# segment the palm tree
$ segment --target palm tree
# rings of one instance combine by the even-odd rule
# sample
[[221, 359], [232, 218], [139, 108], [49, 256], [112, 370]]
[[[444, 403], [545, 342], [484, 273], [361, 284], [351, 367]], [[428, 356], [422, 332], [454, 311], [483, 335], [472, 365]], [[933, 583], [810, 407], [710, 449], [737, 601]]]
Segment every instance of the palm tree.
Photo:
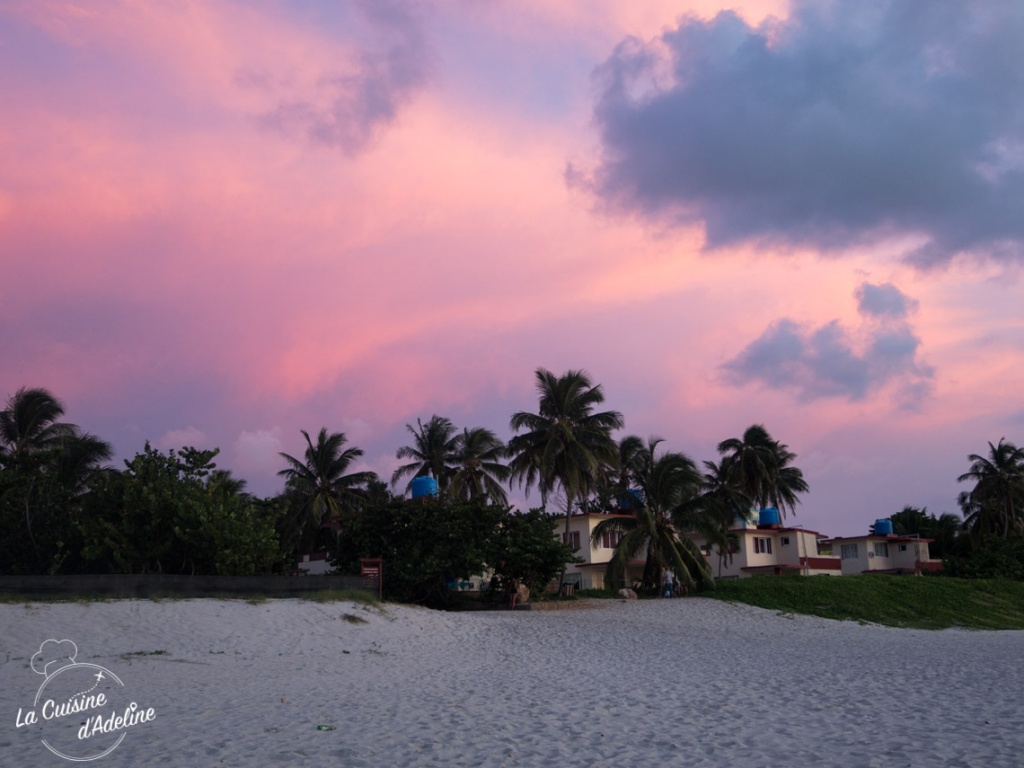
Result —
[[623, 416], [615, 411], [594, 412], [594, 408], [605, 400], [600, 385], [593, 385], [585, 371], [571, 370], [559, 377], [542, 368], [535, 372], [539, 403], [538, 413], [518, 412], [511, 417], [510, 426], [515, 432], [526, 431], [512, 438], [509, 447], [511, 477], [528, 489], [536, 484], [544, 498], [558, 486], [566, 496], [566, 515], [570, 515], [574, 504], [586, 497], [595, 486], [605, 468], [615, 463], [617, 446], [611, 436], [611, 430], [623, 427]]
[[958, 482], [975, 481], [974, 489], [961, 494], [960, 498], [965, 514], [964, 527], [976, 533], [995, 533], [1005, 538], [1018, 529], [1017, 511], [1024, 500], [1024, 450], [1001, 438], [997, 446], [988, 442], [990, 450], [988, 457], [972, 454], [967, 457], [972, 463], [970, 470], [958, 478]]
[[527, 489], [537, 484], [544, 502], [555, 487], [560, 487], [565, 496], [565, 541], [570, 535], [570, 519], [574, 503], [585, 499], [597, 484], [605, 468], [616, 461], [616, 444], [611, 435], [611, 430], [623, 428], [624, 420], [618, 411], [593, 412], [605, 400], [600, 385], [594, 385], [585, 371], [572, 369], [559, 377], [540, 367], [535, 373], [539, 404], [538, 413], [515, 412], [510, 420], [510, 428], [515, 432], [526, 431], [513, 437], [508, 446], [511, 476]]
[[325, 426], [320, 431], [315, 445], [306, 430], [300, 430], [307, 443], [303, 461], [284, 453], [280, 454], [289, 466], [277, 473], [286, 479], [286, 489], [298, 497], [300, 507], [293, 525], [300, 548], [309, 548], [313, 543], [322, 524], [337, 521], [345, 512], [355, 507], [365, 498], [367, 486], [378, 478], [371, 470], [345, 474], [352, 463], [363, 455], [363, 451], [357, 447], [344, 448], [347, 439], [344, 433], [328, 433]]
[[490, 430], [480, 427], [471, 429], [464, 429], [462, 434], [458, 435], [452, 459], [456, 466], [449, 483], [449, 493], [454, 498], [464, 500], [485, 498], [496, 504], [507, 505], [507, 495], [502, 483], [508, 480], [511, 471], [501, 460], [507, 455], [506, 445]]
[[638, 435], [627, 435], [617, 442], [617, 454], [615, 462], [606, 468], [604, 482], [605, 489], [614, 499], [620, 510], [630, 510], [637, 501], [631, 492], [638, 492], [640, 482], [639, 478], [642, 473], [647, 453], [663, 440], [659, 438], [651, 436], [646, 444]]
[[745, 431], [742, 438], [734, 438], [723, 441], [718, 446], [718, 452], [723, 455], [721, 470], [730, 485], [747, 496], [761, 508], [776, 507], [784, 518], [787, 511], [794, 512], [798, 502], [797, 495], [810, 490], [799, 469], [789, 464], [797, 455], [789, 451], [788, 446], [772, 439], [763, 425], [754, 424]]
[[0, 467], [7, 467], [17, 479], [7, 491], [13, 494], [8, 498], [19, 508], [30, 548], [35, 557], [37, 568], [44, 560], [33, 524], [42, 520], [42, 528], [51, 528], [52, 537], [58, 540], [65, 536], [75, 502], [85, 491], [89, 479], [112, 454], [111, 445], [94, 436], [80, 431], [76, 425], [58, 421], [65, 413], [63, 404], [44, 388], [22, 388], [8, 399], [6, 408], [0, 412]]
[[430, 476], [436, 480], [440, 491], [445, 491], [452, 473], [453, 456], [456, 450], [458, 437], [456, 428], [449, 419], [434, 414], [425, 425], [418, 417], [416, 429], [410, 424], [406, 424], [406, 429], [414, 436], [414, 445], [400, 447], [396, 453], [396, 458], [414, 460], [395, 470], [392, 476], [392, 487], [396, 486], [403, 476], [411, 476], [405, 491], [411, 487], [412, 479], [421, 476]]
[[702, 487], [699, 503], [690, 510], [690, 528], [704, 535], [710, 552], [711, 548], [716, 549], [719, 557], [719, 575], [726, 559], [731, 563], [732, 555], [738, 544], [738, 536], [732, 529], [740, 519], [744, 518], [753, 505], [752, 499], [728, 481], [724, 460], [717, 464], [712, 461], [703, 461], [705, 471], [702, 477]]
[[950, 513], [944, 513], [938, 517], [928, 513], [927, 507], [918, 508], [907, 505], [901, 511], [890, 516], [895, 535], [917, 535], [932, 539], [929, 548], [930, 557], [941, 558], [952, 553], [963, 524], [962, 519]]
[[75, 425], [56, 421], [64, 414], [64, 405], [44, 388], [21, 388], [7, 400], [7, 408], [0, 412], [0, 456], [5, 456], [8, 462], [17, 462], [30, 455], [55, 448], [63, 438], [74, 437], [79, 432]]
[[668, 452], [656, 457], [655, 448], [662, 441], [652, 438], [643, 451], [635, 456], [636, 473], [633, 479], [638, 485], [642, 501], [633, 516], [608, 518], [598, 523], [591, 535], [592, 544], [596, 544], [609, 532], [623, 534], [606, 569], [605, 579], [607, 584], [616, 585], [624, 583], [627, 565], [642, 556], [645, 562], [642, 582], [645, 587], [657, 587], [662, 570], [668, 567], [688, 588], [713, 587], [711, 570], [699, 549], [679, 525], [680, 519], [689, 520], [695, 504], [699, 502], [702, 478], [693, 461], [682, 453]]

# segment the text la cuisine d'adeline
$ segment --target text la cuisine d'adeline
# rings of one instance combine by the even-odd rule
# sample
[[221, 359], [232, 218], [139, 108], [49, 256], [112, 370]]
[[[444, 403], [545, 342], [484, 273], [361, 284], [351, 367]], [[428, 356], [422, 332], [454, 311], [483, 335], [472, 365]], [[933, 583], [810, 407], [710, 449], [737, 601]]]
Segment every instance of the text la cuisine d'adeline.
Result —
[[[90, 715], [78, 730], [78, 739], [85, 739], [99, 733], [108, 733], [126, 728], [155, 719], [155, 712], [153, 708], [140, 709], [135, 702], [131, 702], [119, 716], [115, 711], [106, 716], [100, 714]], [[41, 709], [41, 715], [44, 720], [50, 720], [84, 712], [106, 706], [107, 702], [105, 694], [101, 693], [95, 695], [75, 697], [62, 704], [58, 704], [51, 699], [46, 700]], [[29, 710], [24, 713], [20, 707], [16, 720], [16, 727], [36, 724], [39, 720], [35, 710]]]

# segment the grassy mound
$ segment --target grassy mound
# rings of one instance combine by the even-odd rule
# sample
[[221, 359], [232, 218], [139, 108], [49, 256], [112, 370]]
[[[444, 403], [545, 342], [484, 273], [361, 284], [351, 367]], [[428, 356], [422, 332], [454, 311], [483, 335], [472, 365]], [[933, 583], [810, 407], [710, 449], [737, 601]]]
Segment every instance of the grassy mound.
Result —
[[785, 612], [811, 615], [840, 620], [853, 620], [897, 627], [940, 629], [955, 627], [977, 629], [1024, 629], [1024, 582], [1017, 581], [876, 575], [871, 576], [815, 577], [790, 576], [753, 578], [718, 582], [716, 590], [705, 594], [710, 597]]

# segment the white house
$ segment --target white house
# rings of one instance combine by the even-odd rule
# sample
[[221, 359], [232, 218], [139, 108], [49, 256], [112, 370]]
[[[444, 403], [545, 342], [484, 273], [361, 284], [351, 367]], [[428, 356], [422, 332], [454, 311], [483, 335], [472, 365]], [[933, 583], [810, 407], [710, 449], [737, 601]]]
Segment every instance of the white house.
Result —
[[826, 538], [818, 532], [800, 527], [783, 527], [778, 523], [777, 511], [769, 510], [775, 514], [765, 517], [756, 525], [741, 522], [728, 532], [736, 537], [736, 543], [729, 553], [721, 554], [700, 537], [696, 537], [697, 543], [705, 552], [715, 578], [742, 578], [757, 575], [797, 574], [802, 575], [841, 575], [840, 559], [827, 551]]
[[840, 555], [843, 575], [878, 573], [919, 573], [923, 571], [938, 571], [942, 569], [942, 561], [931, 558], [928, 544], [934, 540], [917, 536], [900, 536], [892, 534], [892, 523], [888, 520], [877, 520], [874, 532], [858, 537], [835, 537], [830, 542], [834, 553]]
[[297, 565], [297, 569], [309, 575], [322, 575], [330, 573], [334, 570], [327, 559], [327, 551], [321, 551], [306, 555], [303, 555]]
[[588, 513], [570, 516], [568, 539], [565, 532], [565, 516], [555, 518], [554, 535], [572, 546], [576, 554], [585, 561], [581, 563], [568, 565], [563, 583], [571, 585], [578, 589], [599, 589], [610, 588], [619, 589], [641, 579], [645, 562], [641, 559], [630, 563], [626, 570], [625, 584], [606, 585], [604, 577], [606, 568], [622, 535], [622, 532], [609, 532], [602, 536], [601, 540], [595, 543], [591, 543], [591, 535], [595, 527], [604, 520], [619, 518], [629, 519], [632, 515], [622, 514]]
[[[700, 536], [693, 537], [696, 544], [701, 548], [716, 578], [736, 578], [764, 574], [841, 575], [840, 558], [822, 550], [826, 538], [820, 533], [800, 527], [781, 527], [778, 522], [778, 513], [775, 509], [763, 510], [757, 525], [740, 519], [730, 532], [736, 536], [737, 544], [732, 553], [721, 556]], [[596, 542], [591, 542], [591, 535], [597, 525], [604, 520], [632, 517], [628, 514], [589, 513], [570, 516], [568, 539], [565, 532], [565, 517], [556, 518], [554, 534], [571, 545], [584, 562], [567, 566], [564, 582], [578, 589], [620, 588], [631, 585], [642, 578], [645, 561], [639, 558], [628, 565], [624, 584], [605, 585], [605, 570], [621, 537], [622, 532], [607, 532]]]

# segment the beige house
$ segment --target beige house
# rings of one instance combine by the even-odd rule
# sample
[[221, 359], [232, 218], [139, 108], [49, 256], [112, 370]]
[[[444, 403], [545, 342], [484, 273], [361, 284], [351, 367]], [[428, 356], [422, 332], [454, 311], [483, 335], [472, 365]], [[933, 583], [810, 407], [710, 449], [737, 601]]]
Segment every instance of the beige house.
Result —
[[887, 533], [873, 533], [864, 536], [854, 537], [838, 537], [831, 540], [833, 551], [841, 557], [842, 575], [878, 573], [919, 573], [923, 571], [937, 571], [942, 569], [942, 561], [930, 557], [928, 544], [933, 540], [916, 536], [899, 536]]
[[730, 553], [721, 554], [701, 537], [696, 537], [696, 541], [706, 555], [715, 578], [727, 579], [763, 575], [797, 574], [804, 575], [841, 575], [840, 559], [827, 551], [826, 538], [820, 533], [800, 527], [783, 527], [776, 522], [762, 522], [756, 525], [742, 522], [729, 531], [738, 540]]
[[[800, 527], [785, 527], [779, 524], [778, 511], [765, 509], [745, 520], [739, 520], [729, 533], [736, 539], [730, 553], [722, 554], [700, 535], [693, 538], [704, 553], [714, 576], [719, 579], [742, 578], [757, 575], [850, 575], [866, 573], [915, 573], [942, 570], [942, 561], [930, 557], [928, 545], [932, 540], [915, 536], [893, 536], [891, 520], [877, 520], [873, 532], [865, 536], [828, 538], [818, 532]], [[606, 568], [622, 535], [611, 531], [592, 543], [591, 536], [596, 526], [604, 520], [631, 517], [626, 514], [608, 514], [589, 513], [570, 516], [567, 540], [584, 562], [567, 566], [564, 582], [578, 589], [622, 588], [640, 580], [644, 566], [643, 559], [634, 561], [627, 567], [625, 584], [606, 585], [604, 577]], [[554, 536], [565, 540], [565, 516], [555, 519]]]
[[572, 546], [578, 556], [585, 561], [578, 564], [568, 564], [563, 583], [571, 585], [576, 589], [597, 589], [612, 588], [619, 589], [641, 579], [645, 560], [637, 560], [627, 567], [625, 584], [606, 585], [604, 577], [606, 568], [623, 533], [609, 533], [604, 535], [600, 541], [592, 544], [591, 535], [595, 527], [604, 520], [618, 518], [629, 519], [631, 515], [589, 513], [570, 516], [568, 539], [565, 533], [565, 516], [555, 518], [554, 535]]
[[[737, 544], [733, 552], [722, 557], [699, 535], [693, 539], [703, 552], [715, 578], [736, 578], [764, 574], [841, 575], [840, 559], [823, 550], [824, 535], [800, 527], [784, 528], [777, 523], [777, 512], [767, 510], [758, 525], [742, 521], [729, 532], [736, 536]], [[634, 560], [627, 568], [625, 584], [605, 585], [605, 570], [622, 535], [614, 532], [604, 534], [598, 542], [591, 542], [591, 535], [597, 525], [604, 520], [631, 517], [625, 514], [607, 514], [590, 513], [570, 516], [567, 541], [585, 562], [567, 566], [564, 582], [578, 589], [623, 588], [641, 580], [645, 563], [643, 559]], [[556, 519], [554, 531], [556, 537], [566, 540], [564, 516]]]

